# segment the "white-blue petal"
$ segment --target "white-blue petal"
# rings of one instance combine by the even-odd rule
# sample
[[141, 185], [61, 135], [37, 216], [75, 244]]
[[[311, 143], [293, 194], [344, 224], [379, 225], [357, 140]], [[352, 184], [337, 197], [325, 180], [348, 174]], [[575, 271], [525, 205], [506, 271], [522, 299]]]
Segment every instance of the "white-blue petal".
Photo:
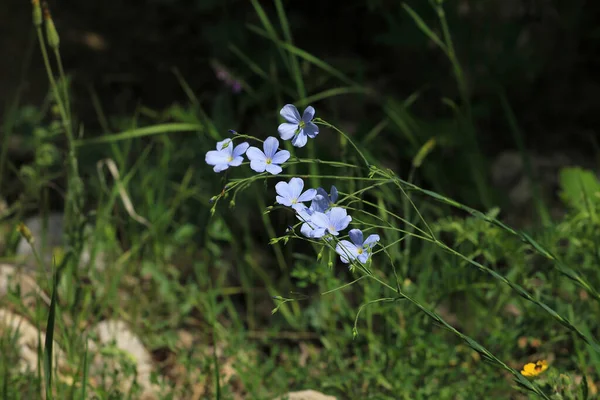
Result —
[[265, 168], [267, 172], [272, 173], [270, 174], [276, 175], [282, 172], [282, 168], [280, 166], [273, 164], [265, 164], [266, 166]]
[[290, 157], [290, 152], [286, 150], [282, 150], [278, 152], [272, 157], [272, 162], [275, 164], [282, 164], [287, 161]]
[[[290, 206], [291, 204], [291, 200], [294, 196], [293, 195], [293, 191], [289, 183], [282, 181], [280, 182], [279, 182], [275, 185], [276, 193], [283, 198], [286, 198], [289, 204], [284, 204]], [[282, 204], [284, 203], [279, 202]]]
[[[224, 149], [229, 149], [231, 145], [232, 140], [231, 138], [227, 138], [222, 141], [217, 142], [216, 149], [219, 151]], [[227, 145], [226, 147], [224, 146]]]
[[330, 224], [330, 220], [328, 216], [326, 214], [319, 212], [315, 212], [311, 217], [311, 221], [314, 225], [315, 226], [321, 228], [328, 228]]
[[250, 163], [250, 168], [255, 171], [255, 172], [260, 173], [264, 172], [267, 166], [266, 162], [264, 160], [256, 159], [257, 160], [252, 160]]
[[336, 253], [340, 255], [341, 261], [345, 263], [350, 263], [351, 258], [353, 260], [357, 258], [358, 254], [357, 248], [350, 242], [346, 240], [341, 240], [336, 246]]
[[213, 167], [214, 172], [220, 172], [225, 170], [229, 168], [229, 165], [227, 164], [218, 164]]
[[282, 140], [289, 140], [293, 138], [295, 134], [298, 129], [298, 124], [290, 123], [283, 123], [278, 126], [278, 131]]
[[316, 190], [311, 188], [307, 190], [298, 197], [298, 202], [304, 202], [313, 200], [313, 199], [316, 195]]
[[229, 154], [225, 151], [217, 151], [213, 150], [207, 152], [205, 158], [205, 162], [210, 165], [227, 164], [229, 160]]
[[362, 253], [358, 255], [358, 259], [362, 264], [366, 264], [367, 261], [369, 257], [369, 253], [365, 251], [362, 252]]
[[291, 104], [287, 104], [280, 110], [280, 114], [287, 122], [294, 123], [298, 124], [301, 120], [299, 112], [295, 106]]
[[340, 231], [345, 229], [349, 224], [352, 219], [347, 213], [345, 209], [340, 207], [333, 207], [329, 213], [329, 217], [331, 224], [335, 229], [336, 231]]
[[289, 198], [281, 196], [276, 196], [276, 201], [277, 203], [288, 207], [292, 205], [291, 201]]
[[246, 154], [247, 158], [251, 161], [266, 161], [266, 157], [264, 153], [259, 149], [256, 147], [250, 147], [246, 152]]
[[279, 141], [274, 137], [270, 136], [265, 141], [263, 145], [264, 151], [265, 156], [272, 159], [275, 154], [277, 151], [279, 145]]
[[289, 185], [292, 197], [296, 199], [300, 202], [305, 201], [307, 201], [311, 199], [303, 200], [300, 199], [303, 187], [304, 187], [304, 183], [302, 179], [297, 177], [290, 178]]
[[246, 142], [243, 142], [236, 146], [233, 151], [233, 156], [236, 157], [243, 155], [247, 150], [249, 146], [250, 145]]
[[312, 236], [313, 228], [312, 229], [308, 223], [303, 223], [300, 231], [303, 235], [309, 238], [313, 237]]
[[306, 123], [310, 122], [314, 117], [315, 113], [315, 111], [314, 107], [310, 106], [308, 106], [303, 113], [302, 120]]
[[326, 233], [326, 229], [324, 228], [317, 228], [313, 230], [311, 234], [311, 237], [315, 238], [319, 238], [323, 237]]
[[244, 160], [242, 156], [238, 156], [236, 157], [228, 163], [230, 167], [231, 166], [237, 166], [241, 165]]
[[351, 241], [357, 246], [362, 247], [363, 245], [363, 234], [361, 230], [357, 229], [351, 229], [348, 234]]
[[368, 248], [372, 248], [376, 243], [380, 241], [380, 236], [376, 234], [372, 234], [366, 239], [362, 245], [363, 247]]
[[305, 146], [307, 142], [307, 137], [303, 130], [301, 130], [292, 140], [291, 142], [293, 146], [298, 147], [300, 148]]
[[309, 137], [311, 138], [315, 138], [318, 134], [319, 133], [319, 129], [317, 125], [311, 122], [307, 122], [303, 129], [304, 133]]

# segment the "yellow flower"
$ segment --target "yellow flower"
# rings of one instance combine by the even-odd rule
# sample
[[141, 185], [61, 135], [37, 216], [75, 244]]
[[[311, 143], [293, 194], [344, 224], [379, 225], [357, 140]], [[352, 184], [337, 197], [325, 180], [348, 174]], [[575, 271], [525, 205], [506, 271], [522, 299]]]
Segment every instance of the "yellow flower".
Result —
[[521, 372], [522, 375], [526, 377], [534, 377], [542, 373], [546, 370], [548, 369], [548, 364], [546, 360], [541, 360], [534, 363], [529, 363], [524, 366], [522, 371]]

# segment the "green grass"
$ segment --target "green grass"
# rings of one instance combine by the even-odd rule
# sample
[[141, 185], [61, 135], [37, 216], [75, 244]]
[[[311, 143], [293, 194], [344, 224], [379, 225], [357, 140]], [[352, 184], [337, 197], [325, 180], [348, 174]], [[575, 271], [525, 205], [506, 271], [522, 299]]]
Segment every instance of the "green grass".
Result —
[[[21, 371], [19, 328], [0, 326], [0, 388], [3, 398], [109, 399], [138, 398], [147, 386], [159, 398], [273, 398], [291, 390], [314, 389], [345, 399], [594, 398], [600, 380], [598, 243], [599, 183], [589, 171], [570, 169], [561, 173], [564, 218], [552, 221], [540, 193], [535, 194], [541, 225], [522, 232], [503, 223], [485, 176], [487, 170], [476, 141], [475, 123], [462, 71], [441, 5], [434, 5], [443, 33], [441, 38], [410, 8], [405, 9], [421, 30], [447, 55], [460, 91], [460, 103], [445, 101], [453, 110], [447, 137], [431, 133], [437, 129], [410, 112], [420, 93], [405, 99], [385, 98], [327, 62], [294, 45], [291, 28], [281, 1], [275, 1], [276, 18], [270, 17], [258, 1], [251, 2], [261, 26], [249, 24], [248, 30], [268, 40], [275, 56], [267, 68], [241, 48], [230, 48], [264, 84], [248, 91], [250, 105], [260, 116], [234, 106], [226, 95], [212, 104], [193, 93], [180, 73], [174, 72], [190, 102], [159, 111], [142, 108], [131, 119], [104, 116], [100, 99], [92, 98], [103, 132], [85, 132], [74, 121], [58, 47], [47, 46], [41, 24], [38, 28], [41, 48], [50, 83], [50, 107], [41, 107], [35, 118], [16, 102], [6, 113], [1, 144], [21, 126], [33, 125], [34, 160], [17, 170], [4, 150], [0, 154], [0, 180], [13, 173], [24, 195], [1, 214], [7, 230], [3, 260], [11, 261], [19, 236], [13, 228], [27, 213], [47, 213], [55, 181], [64, 185], [65, 247], [56, 251], [52, 266], [39, 264], [33, 276], [51, 300], [48, 305], [21, 287], [11, 285], [1, 307], [22, 316], [38, 329], [33, 349], [38, 362]], [[245, 140], [262, 139], [276, 131], [279, 107], [288, 102], [316, 107], [321, 134], [306, 148], [293, 150], [288, 167], [277, 177], [254, 174], [245, 166], [215, 175], [203, 155], [236, 124], [228, 116], [245, 118], [249, 130], [238, 135]], [[341, 204], [353, 217], [353, 226], [382, 236], [370, 263], [345, 268], [333, 250], [336, 242], [303, 239], [294, 214], [274, 203], [274, 183], [295, 176], [304, 176], [308, 186], [339, 187]], [[469, 154], [465, 191], [476, 192], [477, 203], [490, 206], [482, 212], [441, 194], [447, 184], [434, 174], [442, 166], [435, 150], [463, 134]], [[153, 376], [144, 383], [132, 357], [113, 343], [100, 343], [96, 325], [111, 318], [125, 321], [152, 356]], [[370, 100], [380, 108], [380, 118], [352, 136], [333, 122], [336, 98]], [[413, 163], [406, 176], [384, 166], [390, 161], [381, 144]], [[524, 363], [547, 359], [551, 368], [532, 381], [519, 374]], [[503, 97], [506, 115], [524, 159], [529, 160], [512, 109]], [[79, 267], [77, 261], [84, 250], [103, 259]], [[422, 188], [418, 181], [428, 181], [435, 191]], [[64, 140], [66, 158], [59, 153]]]

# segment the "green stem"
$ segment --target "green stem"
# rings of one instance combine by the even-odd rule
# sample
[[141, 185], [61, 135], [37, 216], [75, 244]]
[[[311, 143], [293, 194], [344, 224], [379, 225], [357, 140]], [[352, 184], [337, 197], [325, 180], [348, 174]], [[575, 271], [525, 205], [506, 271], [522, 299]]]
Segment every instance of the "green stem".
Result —
[[333, 125], [319, 118], [315, 118], [313, 121], [314, 123], [326, 126], [333, 129], [343, 136], [354, 148], [363, 160], [367, 168], [369, 168], [370, 164], [364, 155], [360, 150], [356, 144], [352, 141], [348, 135]]

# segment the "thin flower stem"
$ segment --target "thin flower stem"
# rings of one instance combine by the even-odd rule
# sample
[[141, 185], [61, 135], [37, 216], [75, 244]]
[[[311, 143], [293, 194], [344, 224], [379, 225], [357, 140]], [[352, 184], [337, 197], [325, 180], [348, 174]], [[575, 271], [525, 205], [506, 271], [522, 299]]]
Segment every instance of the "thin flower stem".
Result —
[[71, 120], [72, 116], [71, 114], [70, 105], [69, 92], [67, 84], [66, 75], [63, 67], [62, 58], [58, 49], [59, 48], [54, 48], [54, 55], [57, 62], [59, 74], [61, 78], [62, 85], [64, 98], [65, 102], [65, 109], [66, 115], [70, 124], [72, 123]]
[[285, 164], [309, 163], [325, 164], [334, 166], [338, 167], [359, 168], [355, 165], [341, 162], [331, 161], [316, 159], [303, 159], [297, 158]]
[[[420, 232], [424, 235], [428, 235], [428, 233], [401, 217], [387, 210], [382, 210], [396, 218], [400, 221], [412, 228]], [[376, 215], [363, 210], [355, 209], [356, 210], [371, 216], [383, 222], [386, 222], [380, 217]], [[373, 203], [363, 200], [361, 201], [364, 203], [380, 209], [382, 209]], [[352, 202], [348, 203], [347, 207], [354, 202], [360, 201], [357, 199]], [[387, 222], [391, 226], [392, 226], [391, 222]], [[407, 232], [402, 230], [401, 230], [403, 232]]]
[[41, 26], [36, 28], [36, 29], [42, 55], [45, 67], [51, 86], [53, 92], [56, 100], [65, 130], [68, 137], [69, 142], [73, 143], [73, 137], [71, 129], [62, 99], [58, 89], [58, 86], [54, 77], [50, 63], [46, 47], [44, 40]]
[[341, 290], [354, 284], [358, 282], [363, 279], [368, 277], [367, 275], [363, 275], [358, 278], [350, 282], [333, 289], [326, 291], [321, 293], [321, 297], [322, 296], [332, 293], [336, 291]]
[[323, 125], [333, 129], [343, 136], [354, 148], [363, 160], [367, 168], [369, 168], [370, 164], [366, 158], [355, 143], [352, 141], [348, 135], [333, 125], [320, 118], [315, 118], [313, 121], [314, 123]]

